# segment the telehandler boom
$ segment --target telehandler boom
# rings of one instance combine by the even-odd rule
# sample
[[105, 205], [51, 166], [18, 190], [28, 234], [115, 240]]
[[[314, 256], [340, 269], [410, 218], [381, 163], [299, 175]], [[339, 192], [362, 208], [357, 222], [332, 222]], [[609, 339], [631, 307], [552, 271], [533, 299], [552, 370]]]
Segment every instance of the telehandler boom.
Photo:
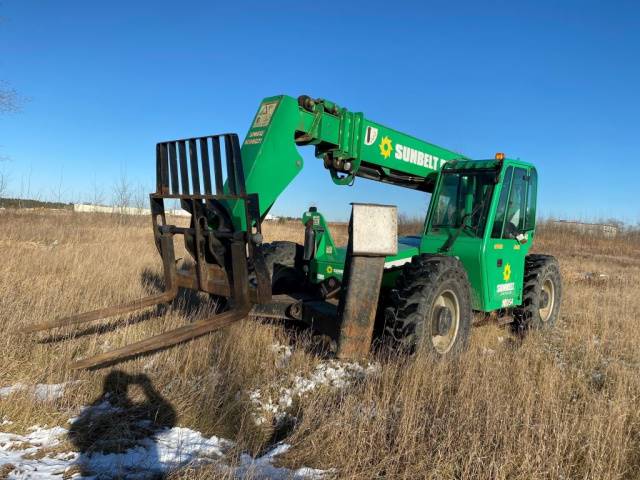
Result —
[[[161, 142], [156, 147], [156, 191], [150, 195], [154, 239], [163, 262], [166, 292], [122, 305], [30, 326], [29, 332], [88, 322], [172, 301], [183, 287], [227, 298], [228, 311], [125, 347], [77, 362], [76, 368], [96, 367], [172, 345], [209, 333], [248, 316], [298, 320], [335, 339], [338, 356], [354, 358], [368, 354], [375, 325], [396, 343], [411, 350], [424, 349], [440, 357], [465, 348], [474, 311], [490, 314], [525, 329], [553, 326], [559, 313], [562, 291], [558, 262], [551, 256], [528, 254], [535, 235], [537, 172], [533, 165], [498, 154], [492, 160], [474, 160], [379, 124], [326, 100], [282, 95], [263, 99], [241, 147], [235, 133]], [[304, 245], [283, 241], [263, 244], [260, 226], [277, 199], [304, 166], [298, 147], [312, 145], [336, 185], [349, 186], [359, 177], [432, 194], [421, 235], [397, 238], [396, 209], [389, 205], [353, 204], [347, 247], [337, 247], [324, 216], [313, 207], [301, 216], [305, 231]], [[168, 224], [164, 201], [177, 199], [191, 216], [189, 228]], [[192, 260], [176, 267], [174, 237], [181, 236]]]

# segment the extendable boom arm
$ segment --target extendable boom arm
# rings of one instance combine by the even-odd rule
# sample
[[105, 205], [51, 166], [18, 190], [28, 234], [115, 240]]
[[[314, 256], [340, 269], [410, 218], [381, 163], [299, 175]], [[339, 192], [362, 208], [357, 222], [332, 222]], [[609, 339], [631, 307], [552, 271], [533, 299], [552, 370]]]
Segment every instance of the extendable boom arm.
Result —
[[[277, 198], [291, 182], [303, 167], [303, 159], [297, 150], [297, 146], [314, 145], [316, 157], [321, 158], [335, 183], [341, 185], [350, 185], [356, 176], [428, 192], [433, 190], [437, 173], [447, 160], [466, 158], [457, 153], [421, 140], [366, 119], [362, 113], [353, 113], [329, 101], [302, 96], [297, 99], [285, 95], [265, 98], [262, 102], [241, 148], [247, 192], [259, 194], [261, 216], [267, 213]], [[244, 230], [239, 204], [231, 207], [234, 222]]]

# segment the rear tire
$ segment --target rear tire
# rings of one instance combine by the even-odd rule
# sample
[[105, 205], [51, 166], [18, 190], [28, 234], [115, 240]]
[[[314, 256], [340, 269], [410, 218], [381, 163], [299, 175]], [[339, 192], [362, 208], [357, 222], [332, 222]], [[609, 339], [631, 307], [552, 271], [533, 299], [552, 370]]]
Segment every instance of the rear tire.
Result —
[[413, 258], [411, 263], [404, 266], [395, 288], [391, 293], [388, 300], [390, 304], [385, 310], [385, 331], [390, 335], [404, 348], [411, 351], [423, 350], [440, 357], [457, 353], [465, 349], [469, 338], [472, 315], [470, 287], [465, 269], [458, 259], [448, 256], [424, 254]]
[[523, 302], [521, 306], [514, 308], [514, 319], [518, 327], [522, 329], [547, 329], [554, 326], [559, 315], [562, 297], [562, 287], [561, 276], [558, 262], [553, 256], [537, 254], [531, 254], [526, 257], [525, 264], [523, 295]]

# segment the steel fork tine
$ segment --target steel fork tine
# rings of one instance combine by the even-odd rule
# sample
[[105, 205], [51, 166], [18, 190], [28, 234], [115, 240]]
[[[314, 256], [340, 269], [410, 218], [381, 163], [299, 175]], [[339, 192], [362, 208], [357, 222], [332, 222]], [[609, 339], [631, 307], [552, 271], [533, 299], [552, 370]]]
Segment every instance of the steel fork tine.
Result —
[[176, 295], [174, 292], [166, 292], [162, 294], [146, 297], [136, 301], [126, 304], [104, 308], [54, 320], [26, 326], [19, 330], [23, 333], [32, 333], [64, 326], [75, 325], [124, 314], [148, 307], [172, 301]]
[[129, 345], [85, 359], [79, 360], [72, 365], [72, 369], [83, 369], [104, 366], [136, 356], [166, 348], [198, 337], [223, 328], [246, 317], [249, 312], [248, 306], [231, 310], [188, 325], [183, 326]]

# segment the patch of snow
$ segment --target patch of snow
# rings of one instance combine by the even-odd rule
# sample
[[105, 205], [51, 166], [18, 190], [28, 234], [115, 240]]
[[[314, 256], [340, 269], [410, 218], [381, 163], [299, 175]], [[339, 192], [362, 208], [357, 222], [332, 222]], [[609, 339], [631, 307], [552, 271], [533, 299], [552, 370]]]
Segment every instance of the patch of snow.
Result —
[[76, 458], [77, 453], [69, 458], [69, 454], [59, 454], [51, 457], [47, 456], [40, 459], [30, 457], [44, 447], [52, 447], [60, 444], [60, 437], [67, 432], [63, 427], [55, 427], [50, 429], [35, 428], [28, 434], [24, 436], [6, 433], [0, 433], [0, 467], [10, 464], [15, 467], [6, 478], [54, 478], [64, 473], [67, 468]]
[[25, 391], [29, 392], [36, 400], [44, 402], [47, 401], [51, 401], [62, 397], [66, 388], [71, 385], [78, 383], [77, 381], [71, 381], [58, 384], [45, 384], [27, 385], [22, 383], [18, 383], [10, 386], [0, 388], [0, 398], [5, 398], [15, 393]]
[[[103, 398], [105, 399], [102, 402], [95, 405], [88, 406], [84, 406], [80, 408], [80, 416], [82, 416], [90, 411], [92, 416], [96, 416], [101, 415], [118, 413], [122, 411], [122, 408], [112, 404], [109, 402], [110, 394], [108, 391]], [[68, 423], [72, 423], [78, 418], [75, 417], [68, 419]]]
[[61, 445], [69, 431], [61, 427], [46, 428], [35, 425], [27, 435], [0, 433], [0, 468], [10, 464], [13, 468], [5, 478], [23, 478], [52, 479], [84, 473], [98, 479], [127, 478], [145, 479], [158, 477], [187, 464], [194, 465], [212, 464], [236, 478], [243, 478], [248, 475], [252, 478], [277, 479], [320, 479], [329, 472], [305, 467], [293, 470], [272, 465], [275, 457], [289, 450], [290, 445], [280, 444], [261, 457], [254, 458], [246, 454], [241, 455], [239, 466], [225, 464], [225, 453], [235, 445], [232, 441], [213, 436], [208, 438], [191, 429], [180, 427], [161, 430], [154, 435], [143, 439], [134, 447], [120, 453], [97, 452], [82, 454], [78, 452], [46, 452], [49, 448]]
[[287, 452], [291, 446], [287, 444], [282, 443], [277, 445], [263, 456], [254, 458], [246, 454], [241, 455], [240, 460], [240, 466], [233, 468], [233, 473], [236, 478], [242, 478], [246, 477], [253, 478], [258, 477], [273, 480], [304, 479], [309, 479], [314, 480], [321, 479], [333, 471], [322, 470], [304, 467], [293, 470], [282, 467], [275, 467], [272, 463], [276, 456]]
[[354, 382], [363, 379], [367, 376], [378, 372], [380, 367], [376, 364], [370, 364], [363, 366], [355, 362], [341, 362], [333, 360], [318, 364], [315, 369], [309, 377], [295, 376], [288, 387], [283, 386], [279, 388], [278, 395], [275, 399], [260, 389], [256, 389], [248, 392], [249, 399], [257, 409], [253, 416], [256, 425], [263, 425], [268, 423], [268, 418], [273, 417], [276, 425], [280, 425], [292, 418], [287, 410], [291, 408], [295, 400], [321, 387], [339, 390], [346, 388]]
[[292, 355], [292, 350], [291, 346], [287, 345], [277, 344], [273, 344], [270, 349], [277, 355], [275, 363], [276, 368], [281, 369], [287, 366]]
[[225, 450], [232, 446], [231, 442], [214, 436], [209, 438], [204, 437], [198, 432], [186, 428], [174, 427], [174, 428], [162, 430], [153, 436], [142, 439], [137, 446], [129, 449], [122, 453], [103, 453], [99, 452], [82, 456], [79, 461], [85, 471], [102, 478], [120, 477], [124, 475], [145, 478], [156, 476], [162, 474], [186, 464], [195, 462], [200, 458], [222, 458]]

